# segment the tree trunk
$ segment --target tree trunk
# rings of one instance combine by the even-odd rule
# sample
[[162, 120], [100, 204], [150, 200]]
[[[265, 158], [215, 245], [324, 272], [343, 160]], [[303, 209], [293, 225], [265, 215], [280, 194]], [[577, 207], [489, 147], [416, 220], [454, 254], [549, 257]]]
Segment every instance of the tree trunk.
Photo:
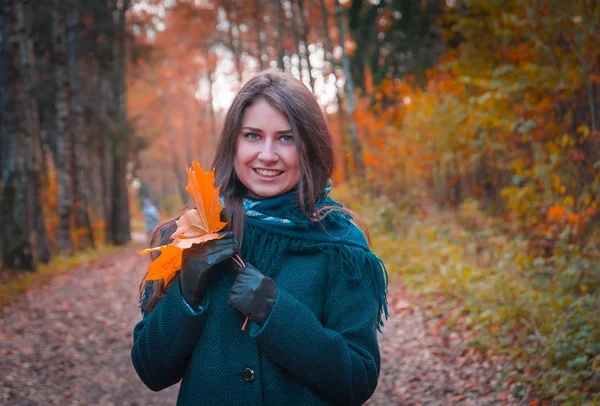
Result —
[[56, 121], [56, 164], [58, 176], [58, 205], [59, 223], [58, 230], [59, 252], [63, 254], [72, 254], [73, 246], [70, 230], [70, 215], [72, 208], [72, 198], [71, 181], [69, 174], [70, 163], [73, 155], [71, 130], [68, 119], [70, 114], [68, 99], [69, 89], [69, 82], [67, 74], [67, 64], [64, 8], [63, 0], [54, 0], [54, 6], [52, 10], [52, 25], [54, 53], [55, 97]]
[[275, 31], [277, 51], [278, 59], [277, 58], [278, 66], [281, 70], [285, 70], [285, 65], [284, 60], [285, 52], [283, 44], [282, 33], [282, 9], [281, 0], [273, 0], [273, 4], [275, 20]]
[[[290, 15], [289, 22], [293, 37], [293, 41], [295, 48], [295, 53], [298, 58], [298, 71], [299, 79], [303, 82], [303, 77], [304, 71], [302, 65], [302, 58], [300, 50], [300, 38], [299, 31], [297, 25], [296, 13], [294, 11], [294, 7], [295, 3], [293, 0], [289, 2], [290, 11]], [[292, 62], [290, 57], [290, 66], [292, 71], [293, 66]]]
[[84, 146], [85, 136], [82, 109], [83, 109], [80, 86], [80, 72], [79, 68], [77, 42], [79, 23], [78, 1], [74, 0], [69, 0], [68, 4], [67, 23], [68, 60], [71, 96], [70, 102], [73, 121], [73, 125], [71, 134], [73, 142], [72, 155], [70, 161], [71, 183], [74, 209], [75, 228], [80, 232], [84, 232], [81, 239], [77, 244], [78, 248], [94, 248], [94, 238], [88, 210], [88, 196], [85, 178], [84, 162], [89, 161]]
[[339, 0], [336, 0], [336, 18], [340, 39], [340, 43], [342, 51], [343, 67], [345, 78], [345, 83], [347, 103], [346, 114], [348, 118], [348, 125], [350, 132], [350, 138], [352, 146], [353, 155], [359, 178], [364, 178], [364, 166], [362, 158], [362, 150], [356, 129], [356, 125], [353, 116], [355, 109], [355, 104], [353, 94], [354, 87], [350, 67], [350, 61], [345, 49], [345, 45], [344, 30], [342, 18], [342, 9]]
[[[113, 131], [108, 131], [96, 140], [97, 144], [100, 185], [100, 195], [102, 216], [104, 223], [104, 243], [110, 243], [113, 239], [112, 216], [112, 206], [111, 193], [114, 175], [113, 168], [112, 146], [114, 136]], [[95, 65], [95, 69], [99, 84], [99, 93], [100, 93], [98, 110], [104, 113], [107, 119], [111, 119], [111, 114], [113, 109], [111, 109], [111, 101], [114, 100], [111, 84], [107, 76], [102, 71], [100, 61], [96, 61]]]
[[312, 66], [310, 60], [310, 54], [308, 40], [308, 27], [306, 23], [304, 11], [303, 0], [297, 0], [298, 11], [300, 18], [300, 33], [303, 44], [304, 50], [304, 59], [305, 57], [307, 67], [309, 82], [311, 89], [314, 90], [314, 78], [312, 70]]
[[[344, 131], [342, 124], [345, 120], [343, 116], [342, 101], [337, 86], [335, 86], [335, 95], [338, 108], [337, 111], [337, 118], [339, 131], [340, 147], [342, 159], [342, 164], [344, 176], [346, 182], [350, 180], [350, 176], [349, 163], [346, 157], [346, 152], [347, 146], [345, 140], [346, 131]], [[335, 76], [335, 68], [336, 64], [333, 58], [333, 46], [329, 32], [329, 15], [326, 7], [325, 0], [320, 1], [322, 15], [324, 36], [326, 37], [325, 63], [329, 66], [329, 73], [333, 73]], [[325, 79], [328, 75], [325, 72]], [[337, 74], [336, 76], [336, 82], [337, 80]]]
[[129, 149], [130, 130], [126, 118], [125, 81], [125, 14], [129, 6], [129, 0], [124, 0], [121, 4], [110, 3], [103, 16], [103, 21], [109, 28], [106, 32], [106, 41], [108, 45], [109, 63], [109, 75], [102, 77], [102, 90], [110, 104], [106, 106], [107, 115], [112, 122], [116, 124], [113, 130], [105, 135], [104, 140], [103, 196], [104, 200], [105, 236], [106, 242], [121, 246], [131, 240], [129, 217], [129, 200], [127, 184], [127, 164]]
[[262, 38], [262, 33], [261, 28], [263, 24], [262, 19], [261, 7], [262, 1], [260, 0], [255, 0], [254, 6], [254, 19], [256, 35], [257, 43], [257, 50], [259, 66], [260, 70], [264, 70], [264, 63], [263, 59], [264, 51], [264, 44]]
[[185, 203], [188, 197], [187, 193], [185, 189], [184, 180], [179, 167], [179, 160], [178, 162], [174, 133], [171, 124], [170, 116], [165, 98], [160, 85], [155, 88], [163, 110], [163, 115], [166, 128], [167, 137], [171, 145], [170, 149], [171, 153], [171, 158], [173, 170], [177, 185], [177, 189], [183, 202]]
[[340, 97], [336, 86], [336, 96], [338, 103], [338, 110], [336, 115], [337, 119], [337, 127], [338, 131], [339, 143], [339, 151], [341, 163], [343, 171], [344, 180], [347, 184], [351, 178], [350, 163], [348, 158], [349, 154], [347, 153], [346, 130], [344, 127], [345, 118], [342, 111]]
[[214, 72], [214, 68], [209, 66], [206, 70], [209, 92], [209, 99], [207, 103], [210, 115], [211, 123], [211, 132], [213, 143], [214, 151], [216, 151], [217, 146], [218, 142], [218, 138], [216, 122], [216, 116], [213, 103], [213, 85], [214, 77], [213, 79]]
[[28, 215], [26, 162], [27, 158], [26, 138], [24, 128], [24, 109], [23, 90], [19, 56], [19, 45], [18, 30], [15, 12], [15, 0], [5, 0], [0, 5], [0, 113], [1, 117], [0, 128], [7, 148], [7, 152], [2, 169], [2, 201], [0, 205], [0, 220], [2, 239], [3, 267], [8, 268], [28, 270], [35, 270], [30, 240], [31, 229]]
[[100, 194], [101, 210], [101, 217], [104, 221], [104, 243], [108, 243], [111, 239], [109, 226], [110, 222], [109, 199], [109, 195], [108, 193], [110, 185], [111, 177], [108, 171], [112, 166], [112, 161], [107, 151], [107, 147], [110, 147], [109, 135], [105, 135], [103, 139], [99, 138], [96, 140], [98, 153], [97, 157], [98, 161], [99, 186]]
[[192, 126], [190, 120], [190, 111], [189, 103], [184, 102], [182, 107], [184, 115], [184, 132], [186, 143], [186, 166], [192, 167], [193, 155], [194, 145], [192, 145], [191, 128]]
[[325, 2], [325, 0], [320, 0], [320, 3], [322, 15], [323, 31], [323, 35], [326, 39], [325, 62], [328, 62], [329, 68], [332, 73], [334, 71], [333, 66], [334, 66], [333, 57], [333, 47], [330, 35], [329, 34], [329, 16]]
[[50, 251], [45, 224], [45, 220], [40, 197], [41, 188], [40, 165], [41, 156], [39, 150], [40, 131], [37, 101], [33, 92], [34, 79], [33, 66], [34, 55], [30, 39], [31, 31], [30, 17], [31, 13], [29, 2], [25, 0], [17, 0], [17, 16], [19, 40], [20, 65], [24, 96], [24, 108], [25, 128], [27, 143], [27, 154], [28, 158], [27, 163], [28, 191], [30, 207], [29, 213], [34, 225], [35, 233], [35, 246], [38, 259], [46, 264], [50, 259]]
[[232, 52], [233, 60], [238, 83], [241, 88], [242, 81], [242, 70], [241, 53], [239, 37], [239, 28], [237, 22], [236, 8], [238, 7], [236, 0], [228, 0], [224, 2], [225, 7], [226, 17], [229, 23], [229, 33], [228, 37], [229, 47]]
[[112, 199], [112, 195], [113, 185], [115, 181], [114, 158], [113, 152], [114, 136], [113, 134], [108, 134], [104, 136], [102, 148], [102, 191], [105, 228], [105, 243], [110, 243], [114, 241], [113, 212], [113, 206], [117, 204]]
[[113, 141], [114, 169], [114, 178], [111, 196], [114, 203], [112, 215], [113, 238], [112, 242], [116, 245], [123, 245], [131, 240], [131, 236], [129, 212], [129, 202], [127, 178], [127, 163], [130, 146], [129, 141], [131, 135], [127, 122], [125, 83], [126, 67], [125, 16], [130, 4], [130, 0], [123, 0], [121, 8], [117, 9], [118, 15], [116, 30], [118, 34], [114, 43], [114, 56], [116, 64], [116, 81], [115, 98], [118, 104], [118, 118], [122, 128], [120, 136]]

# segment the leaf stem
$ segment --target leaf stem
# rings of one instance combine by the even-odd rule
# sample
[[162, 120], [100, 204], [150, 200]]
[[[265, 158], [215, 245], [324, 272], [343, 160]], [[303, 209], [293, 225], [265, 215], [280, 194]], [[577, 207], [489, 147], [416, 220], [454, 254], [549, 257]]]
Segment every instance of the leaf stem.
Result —
[[[238, 254], [235, 254], [232, 258], [236, 263], [237, 265], [241, 267], [245, 266], [245, 264], [244, 262]], [[241, 329], [243, 331], [245, 331], [245, 329], [249, 320], [249, 317], [246, 317], [245, 321]]]
[[238, 254], [234, 254], [234, 256], [232, 258], [237, 265], [244, 268], [245, 264], [244, 262]]

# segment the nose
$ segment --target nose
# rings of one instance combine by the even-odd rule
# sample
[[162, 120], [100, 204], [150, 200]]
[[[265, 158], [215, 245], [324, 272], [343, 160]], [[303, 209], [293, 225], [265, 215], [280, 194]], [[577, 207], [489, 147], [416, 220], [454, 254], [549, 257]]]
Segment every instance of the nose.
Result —
[[263, 147], [259, 153], [258, 158], [261, 161], [265, 163], [275, 163], [278, 159], [278, 155], [275, 149], [275, 146], [271, 140], [266, 140], [263, 145]]

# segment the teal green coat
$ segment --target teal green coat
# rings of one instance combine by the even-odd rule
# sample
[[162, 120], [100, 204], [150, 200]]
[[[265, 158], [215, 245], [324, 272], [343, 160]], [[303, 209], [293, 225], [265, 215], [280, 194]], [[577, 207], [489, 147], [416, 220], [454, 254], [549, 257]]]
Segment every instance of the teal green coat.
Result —
[[222, 272], [212, 281], [200, 306], [193, 310], [185, 301], [180, 293], [179, 278], [174, 278], [163, 297], [151, 313], [143, 312], [143, 319], [134, 328], [134, 345], [131, 353], [134, 366], [140, 378], [150, 389], [157, 391], [181, 381], [177, 405], [361, 405], [371, 396], [377, 385], [380, 363], [377, 335], [385, 302], [384, 270], [378, 258], [368, 250], [363, 234], [354, 226], [349, 234], [339, 241], [327, 243], [303, 240], [257, 224], [247, 224], [241, 253], [243, 259], [274, 279], [278, 287], [278, 297], [266, 323], [261, 327], [251, 321], [245, 331], [240, 330], [246, 317], [225, 300], [233, 281], [232, 273]]

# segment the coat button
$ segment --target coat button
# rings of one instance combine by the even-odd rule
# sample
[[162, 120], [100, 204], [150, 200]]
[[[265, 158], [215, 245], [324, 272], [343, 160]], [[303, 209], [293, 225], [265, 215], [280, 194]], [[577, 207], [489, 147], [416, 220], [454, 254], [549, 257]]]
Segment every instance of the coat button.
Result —
[[243, 377], [245, 381], [250, 382], [254, 380], [254, 378], [255, 374], [253, 370], [249, 368], [245, 368], [243, 371]]

